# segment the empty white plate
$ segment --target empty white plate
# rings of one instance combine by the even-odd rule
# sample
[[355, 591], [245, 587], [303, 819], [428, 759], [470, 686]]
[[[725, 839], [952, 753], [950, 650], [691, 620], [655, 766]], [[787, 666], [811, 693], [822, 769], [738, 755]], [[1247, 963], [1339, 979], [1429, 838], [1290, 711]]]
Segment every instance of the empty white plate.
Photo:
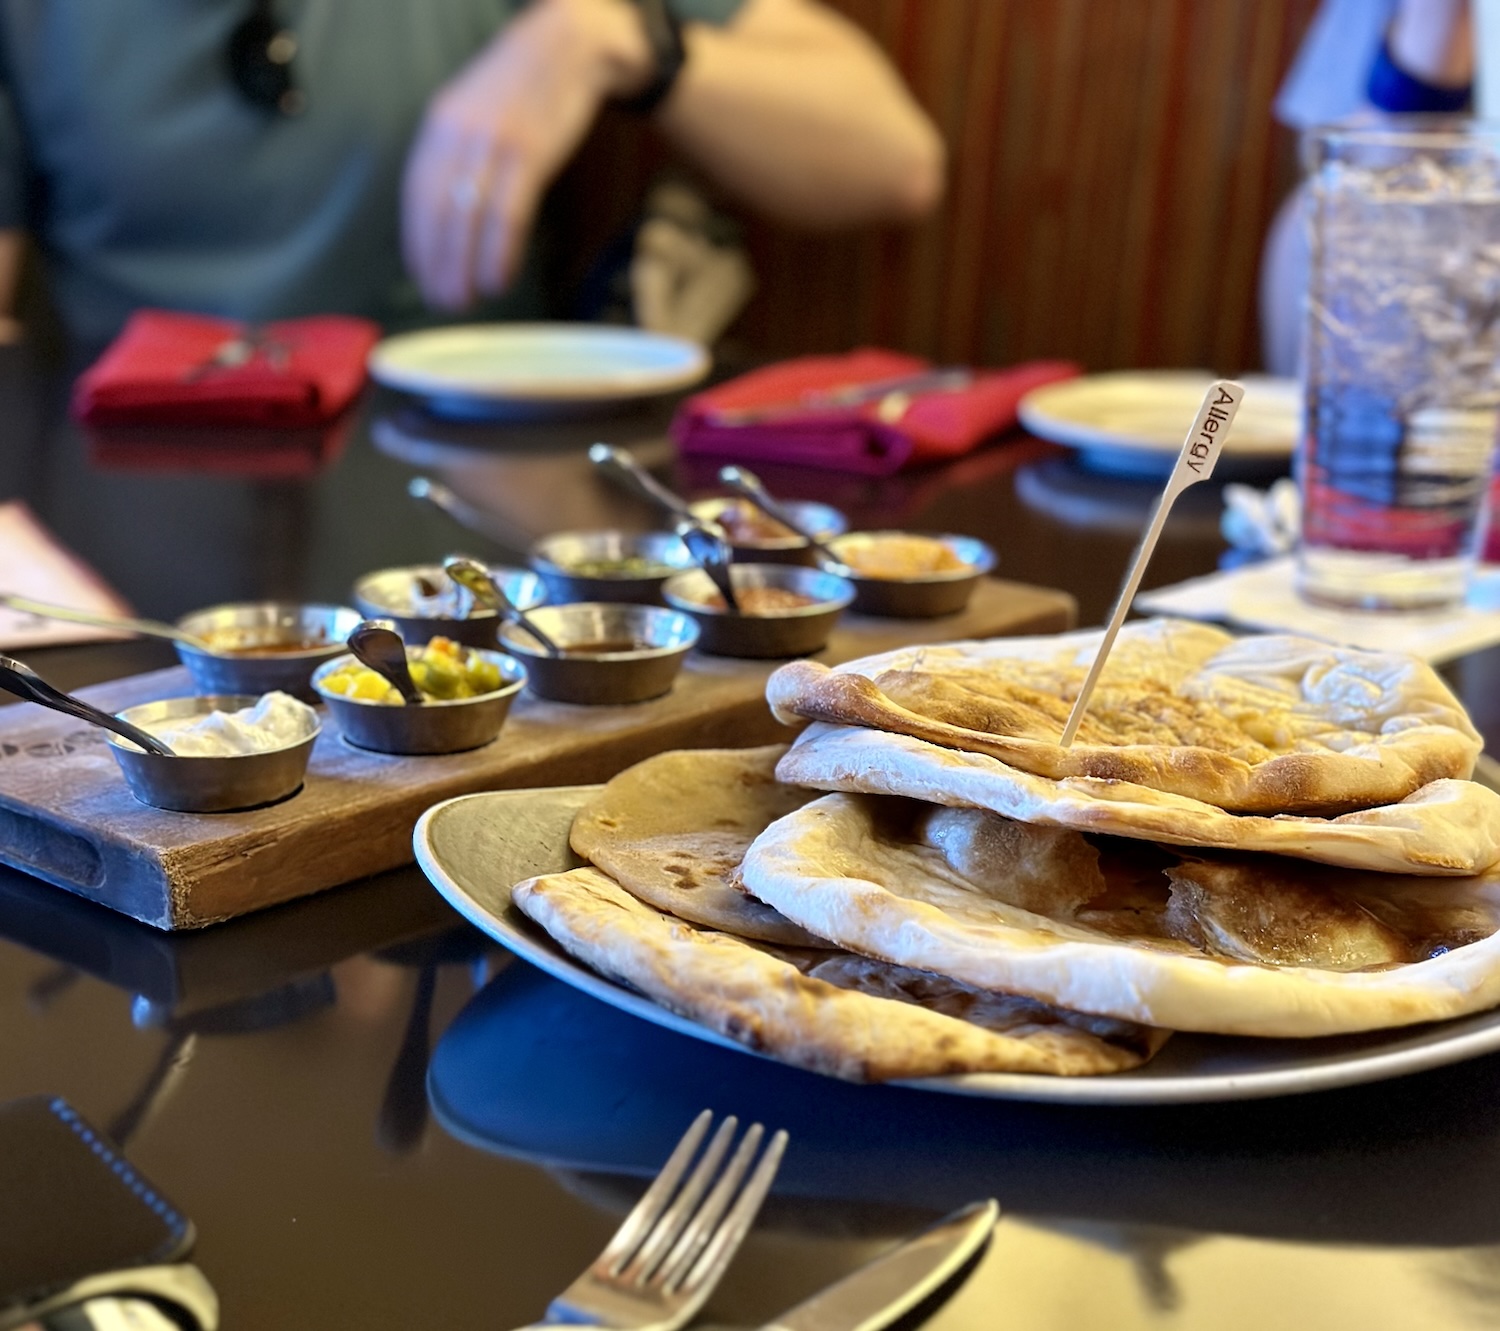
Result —
[[[1092, 375], [1043, 386], [1025, 395], [1019, 405], [1019, 422], [1034, 435], [1079, 450], [1080, 460], [1094, 470], [1120, 475], [1153, 476], [1170, 472], [1212, 376], [1201, 371], [1144, 371]], [[1221, 456], [1220, 466], [1268, 469], [1285, 462], [1295, 449], [1301, 425], [1301, 393], [1297, 379], [1244, 375], [1245, 396]]]
[[706, 350], [695, 343], [631, 328], [584, 324], [489, 324], [446, 327], [404, 334], [383, 340], [370, 352], [369, 374], [383, 385], [423, 397], [434, 412], [459, 417], [533, 416], [574, 413], [683, 389], [701, 381], [711, 364]]

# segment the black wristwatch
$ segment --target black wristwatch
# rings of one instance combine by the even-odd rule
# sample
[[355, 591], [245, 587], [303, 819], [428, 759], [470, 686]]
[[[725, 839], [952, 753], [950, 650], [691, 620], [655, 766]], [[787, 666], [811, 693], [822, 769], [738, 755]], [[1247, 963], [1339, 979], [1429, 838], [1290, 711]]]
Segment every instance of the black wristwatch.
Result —
[[667, 0], [632, 0], [641, 16], [644, 31], [653, 54], [654, 72], [650, 81], [641, 91], [620, 102], [625, 109], [640, 114], [648, 114], [654, 111], [669, 94], [685, 63], [687, 54], [680, 21], [672, 11]]

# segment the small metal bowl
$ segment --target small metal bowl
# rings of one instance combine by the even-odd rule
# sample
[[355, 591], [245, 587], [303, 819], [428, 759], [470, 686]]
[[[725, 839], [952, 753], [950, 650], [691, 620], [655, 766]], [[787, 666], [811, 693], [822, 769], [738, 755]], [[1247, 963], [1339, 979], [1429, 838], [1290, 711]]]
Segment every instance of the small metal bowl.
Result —
[[[683, 541], [671, 532], [628, 533], [614, 530], [557, 533], [534, 543], [528, 560], [546, 584], [550, 601], [555, 605], [582, 602], [615, 602], [661, 604], [661, 584], [676, 573], [695, 565]], [[659, 566], [662, 571], [649, 573], [583, 573], [577, 569], [594, 561], [624, 560], [638, 557]]]
[[[432, 755], [456, 753], [481, 747], [495, 740], [527, 675], [520, 663], [502, 653], [478, 649], [481, 656], [499, 666], [503, 686], [492, 692], [468, 698], [429, 701], [419, 705], [389, 704], [353, 699], [324, 689], [322, 680], [355, 659], [347, 654], [323, 665], [313, 677], [313, 687], [334, 718], [345, 741], [359, 748], [395, 755]], [[419, 653], [408, 647], [409, 657]]]
[[718, 594], [708, 574], [698, 569], [671, 579], [663, 590], [668, 604], [692, 616], [700, 631], [700, 650], [712, 654], [737, 657], [768, 658], [801, 656], [819, 650], [826, 644], [836, 619], [854, 599], [854, 589], [846, 579], [831, 573], [794, 565], [730, 564], [730, 573], [735, 592], [761, 587], [779, 588], [814, 598], [810, 604], [779, 612], [760, 614], [737, 614], [708, 605], [708, 600]]
[[[452, 588], [458, 594], [440, 564], [389, 568], [365, 575], [353, 587], [354, 602], [367, 618], [391, 619], [406, 644], [420, 646], [440, 635], [467, 646], [495, 650], [500, 619], [493, 611], [476, 608], [466, 619], [451, 615], [417, 613], [421, 598], [418, 578], [440, 588]], [[527, 611], [547, 600], [547, 590], [537, 575], [525, 569], [503, 566], [486, 566], [510, 602]]]
[[[345, 638], [363, 619], [356, 610], [332, 605], [264, 602], [219, 605], [192, 613], [178, 620], [176, 626], [225, 650], [209, 654], [184, 643], [176, 643], [177, 653], [201, 694], [261, 694], [279, 689], [308, 702], [316, 701], [310, 683], [312, 674], [323, 662], [345, 651]], [[314, 644], [290, 651], [289, 644]]]
[[[781, 563], [815, 567], [818, 561], [815, 553], [801, 537], [789, 534], [782, 537], [770, 537], [759, 540], [730, 540], [733, 558], [744, 563]], [[812, 501], [781, 501], [791, 517], [821, 541], [847, 531], [848, 523], [844, 513], [828, 505]], [[726, 510], [739, 509], [752, 514], [758, 521], [769, 521], [747, 500], [731, 496], [722, 496], [695, 501], [690, 505], [691, 511], [703, 520], [718, 523]]]
[[964, 565], [961, 569], [897, 578], [867, 576], [843, 564], [834, 570], [853, 584], [855, 591], [854, 612], [874, 616], [904, 618], [931, 618], [963, 611], [980, 579], [994, 568], [998, 558], [992, 548], [976, 538], [950, 534], [935, 534], [892, 531], [852, 532], [829, 541], [830, 550], [841, 557], [858, 543], [868, 544], [882, 538], [920, 536], [945, 544]]
[[[212, 813], [248, 809], [276, 802], [294, 794], [301, 786], [320, 727], [315, 719], [310, 732], [290, 746], [261, 753], [219, 757], [188, 756], [168, 757], [147, 753], [112, 733], [104, 734], [133, 796], [142, 803], [166, 810], [197, 813]], [[216, 710], [235, 711], [255, 705], [257, 695], [210, 695], [148, 703], [124, 709], [117, 716], [149, 731], [163, 723], [190, 719]]]
[[[564, 652], [559, 656], [548, 656], [530, 635], [513, 623], [501, 629], [502, 645], [526, 664], [528, 688], [538, 696], [555, 701], [593, 705], [642, 702], [669, 693], [685, 657], [698, 640], [698, 630], [689, 616], [655, 606], [594, 602], [541, 608], [529, 616]], [[625, 642], [644, 644], [621, 651], [583, 651], [589, 644]]]

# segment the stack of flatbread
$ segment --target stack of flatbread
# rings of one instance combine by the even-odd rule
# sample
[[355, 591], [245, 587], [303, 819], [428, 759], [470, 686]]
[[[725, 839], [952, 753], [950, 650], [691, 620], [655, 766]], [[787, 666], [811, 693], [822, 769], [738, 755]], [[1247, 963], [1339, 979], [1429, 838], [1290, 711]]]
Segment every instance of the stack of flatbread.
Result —
[[531, 879], [516, 886], [511, 899], [571, 954], [602, 973], [638, 989], [669, 1009], [757, 1050], [805, 1068], [853, 1080], [878, 1081], [983, 1071], [1091, 1075], [1139, 1066], [1167, 1036], [1135, 1023], [1073, 1013], [1022, 996], [992, 993], [932, 972], [890, 964], [843, 949], [795, 924], [738, 888], [737, 874], [746, 850], [769, 826], [807, 806], [816, 793], [777, 782], [774, 770], [785, 746], [758, 749], [671, 752], [646, 761], [610, 781], [575, 817], [570, 843], [592, 866]]
[[1255, 1036], [1323, 1036], [1451, 1017], [1500, 1004], [1500, 796], [1470, 780], [1481, 742], [1459, 703], [1427, 665], [1407, 657], [1342, 649], [1282, 635], [1236, 639], [1203, 625], [1156, 620], [1124, 629], [1073, 747], [1057, 739], [1098, 642], [1097, 633], [916, 648], [834, 668], [798, 661], [773, 675], [767, 696], [779, 717], [813, 722], [789, 750], [664, 754], [612, 781], [574, 823], [573, 848], [594, 866], [521, 884], [513, 899], [570, 952], [679, 1012], [779, 1058], [852, 1079], [911, 1078], [970, 1070], [1100, 1074], [1137, 1066], [1175, 1029]]

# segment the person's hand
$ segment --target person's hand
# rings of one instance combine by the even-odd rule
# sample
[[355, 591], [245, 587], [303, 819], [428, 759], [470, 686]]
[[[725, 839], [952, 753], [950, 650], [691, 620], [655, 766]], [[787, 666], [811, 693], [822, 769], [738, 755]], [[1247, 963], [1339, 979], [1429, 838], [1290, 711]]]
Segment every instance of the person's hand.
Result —
[[652, 53], [637, 11], [627, 0], [536, 0], [432, 99], [406, 165], [402, 203], [403, 249], [407, 264], [429, 303], [455, 311], [470, 305], [478, 295], [500, 294], [512, 279], [523, 257], [541, 195], [581, 143], [604, 100], [638, 91], [652, 76]]

